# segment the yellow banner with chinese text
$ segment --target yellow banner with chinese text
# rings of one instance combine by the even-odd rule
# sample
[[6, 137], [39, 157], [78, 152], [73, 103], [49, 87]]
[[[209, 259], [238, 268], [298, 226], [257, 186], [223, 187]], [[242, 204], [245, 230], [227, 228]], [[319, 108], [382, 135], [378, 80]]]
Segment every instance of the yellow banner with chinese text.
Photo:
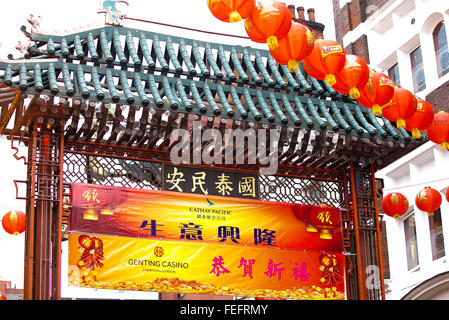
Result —
[[327, 299], [340, 300], [345, 299], [344, 258], [343, 254], [334, 254], [265, 248], [245, 247], [233, 244], [205, 244], [186, 241], [170, 241], [108, 236], [96, 236], [88, 234], [72, 233], [69, 238], [69, 285], [89, 288], [206, 294], [257, 297], [276, 299], [322, 300]]

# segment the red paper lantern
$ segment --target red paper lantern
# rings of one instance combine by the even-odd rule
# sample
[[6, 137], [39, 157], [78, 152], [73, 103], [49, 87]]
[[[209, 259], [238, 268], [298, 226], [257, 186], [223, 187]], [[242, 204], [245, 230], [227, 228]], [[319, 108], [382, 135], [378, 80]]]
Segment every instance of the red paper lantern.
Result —
[[429, 187], [426, 187], [426, 188], [419, 192], [415, 199], [415, 203], [418, 208], [422, 211], [427, 212], [428, 216], [433, 216], [435, 211], [439, 209], [441, 205], [442, 201], [442, 197], [440, 193], [436, 190]]
[[446, 198], [449, 203], [449, 186], [446, 191]]
[[292, 24], [292, 19], [290, 11], [283, 3], [274, 0], [272, 4], [267, 4], [260, 1], [257, 1], [253, 9], [250, 17], [245, 20], [245, 29], [250, 39], [255, 42], [262, 43], [266, 42], [271, 50], [278, 48], [278, 40], [286, 36], [290, 29]]
[[404, 215], [408, 210], [409, 206], [409, 202], [407, 198], [403, 195], [400, 193], [390, 193], [383, 198], [382, 203], [382, 208], [384, 213], [389, 216], [394, 218], [398, 218]]
[[325, 80], [331, 87], [337, 83], [335, 75], [345, 66], [346, 60], [346, 52], [340, 44], [331, 40], [320, 39], [315, 42], [314, 47], [310, 55], [305, 58], [303, 62], [304, 70], [311, 76], [319, 80]]
[[373, 115], [380, 116], [382, 113], [382, 107], [391, 101], [394, 95], [395, 84], [390, 78], [383, 74], [370, 69], [370, 75], [367, 83], [364, 87], [360, 92], [360, 96], [357, 101], [363, 106], [367, 108], [372, 109]]
[[7, 299], [6, 295], [2, 292], [0, 292], [0, 300], [7, 300]]
[[314, 36], [309, 28], [301, 23], [293, 22], [290, 30], [286, 36], [278, 41], [278, 47], [270, 52], [273, 58], [279, 63], [283, 65], [288, 65], [290, 71], [293, 72], [299, 71], [299, 62], [309, 55], [313, 49], [314, 43]]
[[403, 88], [397, 87], [394, 94], [393, 98], [391, 102], [384, 106], [382, 113], [385, 118], [393, 122], [396, 122], [399, 129], [405, 129], [406, 125], [406, 119], [411, 118], [415, 114], [417, 107], [417, 98], [409, 91]]
[[426, 129], [429, 140], [437, 144], [441, 145], [441, 149], [449, 149], [449, 113], [442, 111], [434, 115], [434, 119], [430, 127]]
[[339, 209], [331, 207], [325, 204], [321, 204], [320, 206], [309, 206], [303, 209], [303, 217], [296, 216], [306, 221], [306, 231], [315, 233], [318, 232], [320, 233], [320, 238], [323, 239], [328, 240], [332, 239], [332, 231], [341, 227], [341, 218]]
[[13, 210], [11, 211], [10, 211], [4, 215], [2, 221], [2, 225], [5, 231], [10, 234], [14, 235], [18, 235], [24, 232], [25, 230], [25, 225], [26, 217], [24, 213], [20, 211]]
[[429, 103], [419, 98], [418, 99], [418, 104], [417, 109], [414, 115], [406, 121], [406, 130], [412, 132], [412, 137], [416, 139], [421, 139], [421, 131], [425, 131], [433, 123], [434, 117], [434, 113], [433, 106]]
[[231, 22], [229, 23], [237, 22], [243, 19], [247, 19], [251, 14], [252, 10], [255, 5], [255, 0], [207, 0], [208, 6], [212, 14], [218, 19], [225, 22]]
[[367, 64], [364, 59], [358, 56], [346, 54], [346, 61], [344, 66], [336, 75], [336, 85], [334, 85], [334, 89], [340, 93], [349, 94], [352, 99], [357, 100], [360, 96], [360, 90], [362, 90], [367, 83], [369, 79], [369, 68]]
[[78, 240], [78, 241], [80, 245], [83, 249], [88, 250], [94, 249], [95, 245], [94, 241], [93, 240], [90, 236], [86, 235], [81, 235]]

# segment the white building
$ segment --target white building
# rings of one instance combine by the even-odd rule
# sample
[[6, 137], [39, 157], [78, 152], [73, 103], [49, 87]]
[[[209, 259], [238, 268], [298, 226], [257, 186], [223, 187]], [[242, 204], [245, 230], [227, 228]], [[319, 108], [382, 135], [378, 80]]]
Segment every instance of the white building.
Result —
[[[376, 177], [384, 179], [385, 184], [384, 195], [393, 192], [400, 192], [408, 198], [410, 205], [409, 212], [398, 220], [385, 216], [389, 258], [390, 279], [386, 280], [387, 288], [386, 299], [449, 299], [449, 204], [445, 197], [446, 190], [449, 185], [449, 153], [433, 143], [429, 142], [377, 173]], [[433, 0], [391, 0], [389, 1], [366, 1], [360, 24], [348, 32], [342, 32], [343, 46], [347, 47], [364, 37], [368, 48], [370, 64], [383, 70], [402, 87], [409, 90], [419, 97], [435, 105], [440, 109], [449, 110], [449, 95], [446, 91], [449, 83], [449, 56], [447, 30], [449, 23], [449, 1]], [[427, 185], [441, 192], [443, 201], [440, 211], [433, 217], [429, 217], [415, 206], [415, 196]], [[347, 1], [339, 0], [340, 10], [355, 10], [355, 1]], [[334, 10], [336, 10], [336, 1], [334, 0]]]

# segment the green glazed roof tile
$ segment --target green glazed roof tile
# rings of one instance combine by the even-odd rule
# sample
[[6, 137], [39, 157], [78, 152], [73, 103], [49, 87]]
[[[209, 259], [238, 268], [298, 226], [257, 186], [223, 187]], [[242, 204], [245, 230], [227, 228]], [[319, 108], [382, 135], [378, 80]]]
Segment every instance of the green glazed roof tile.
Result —
[[[278, 65], [267, 50], [205, 42], [115, 26], [111, 26], [65, 36], [29, 34], [34, 44], [30, 49], [28, 62], [0, 62], [0, 81], [30, 94], [48, 93], [55, 95], [127, 105], [134, 109], [140, 105], [203, 115], [242, 119], [285, 127], [298, 127], [317, 130], [330, 130], [344, 134], [356, 133], [367, 138], [406, 141], [412, 140], [406, 131], [396, 130], [389, 121], [380, 122], [370, 111], [358, 105], [346, 96], [340, 94], [325, 82], [316, 80], [305, 73], [301, 62], [299, 71], [291, 73], [286, 66]], [[59, 58], [47, 63], [45, 58]]]

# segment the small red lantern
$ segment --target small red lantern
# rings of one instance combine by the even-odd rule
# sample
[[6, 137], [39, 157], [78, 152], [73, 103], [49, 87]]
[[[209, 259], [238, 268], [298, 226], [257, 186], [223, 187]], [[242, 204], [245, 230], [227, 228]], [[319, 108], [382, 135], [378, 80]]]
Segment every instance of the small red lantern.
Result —
[[222, 21], [231, 23], [240, 21], [249, 17], [255, 5], [255, 0], [207, 0], [208, 6], [212, 14], [218, 19]]
[[303, 209], [303, 215], [301, 218], [298, 214], [297, 217], [306, 221], [306, 231], [314, 233], [319, 232], [321, 239], [330, 240], [332, 239], [332, 231], [341, 227], [341, 218], [339, 209], [329, 206], [325, 204], [320, 204], [320, 206], [309, 206]]
[[425, 131], [433, 123], [434, 115], [434, 111], [433, 106], [429, 103], [419, 98], [418, 99], [418, 104], [417, 109], [414, 115], [406, 121], [406, 130], [412, 132], [412, 137], [415, 139], [421, 139], [421, 131]]
[[270, 50], [272, 57], [279, 63], [283, 65], [288, 65], [290, 72], [294, 72], [299, 71], [299, 62], [309, 55], [313, 49], [314, 43], [314, 36], [309, 28], [301, 23], [293, 22], [290, 30], [286, 36], [279, 40], [277, 49]]
[[94, 241], [93, 240], [90, 236], [86, 235], [81, 235], [78, 240], [78, 241], [80, 245], [83, 249], [88, 250], [94, 249], [95, 245]]
[[396, 122], [399, 129], [405, 129], [406, 125], [406, 119], [411, 118], [415, 114], [417, 107], [417, 98], [409, 91], [403, 88], [397, 87], [392, 100], [389, 104], [385, 105], [382, 111], [383, 116], [387, 119], [393, 122]]
[[383, 198], [382, 203], [382, 208], [384, 213], [389, 216], [394, 218], [398, 218], [406, 214], [409, 208], [409, 201], [404, 195], [400, 193], [390, 193]]
[[245, 29], [250, 39], [255, 42], [262, 43], [266, 42], [271, 50], [278, 48], [278, 40], [286, 36], [290, 29], [292, 24], [292, 19], [290, 11], [285, 4], [274, 0], [272, 4], [266, 4], [261, 1], [257, 1], [252, 11], [251, 16], [245, 20]]
[[319, 80], [325, 80], [328, 84], [332, 86], [336, 84], [336, 74], [345, 66], [346, 60], [346, 52], [340, 44], [332, 40], [320, 39], [315, 42], [314, 47], [310, 55], [305, 58], [303, 62], [304, 70], [311, 76]]
[[449, 203], [449, 186], [446, 191], [446, 198]]
[[429, 128], [427, 128], [427, 133], [430, 140], [435, 143], [441, 145], [441, 149], [449, 149], [449, 113], [442, 111], [434, 116], [433, 122]]
[[439, 209], [441, 205], [442, 201], [442, 197], [440, 193], [436, 190], [429, 187], [426, 187], [426, 188], [419, 192], [415, 199], [415, 203], [418, 208], [422, 211], [427, 212], [428, 216], [433, 216], [435, 211]]
[[360, 90], [362, 90], [367, 83], [369, 79], [369, 68], [367, 64], [364, 59], [358, 56], [346, 54], [346, 61], [344, 66], [336, 75], [336, 85], [334, 85], [334, 89], [339, 92], [345, 94], [349, 94], [352, 99], [357, 100], [360, 96]]
[[2, 292], [0, 292], [0, 300], [7, 300], [7, 299], [6, 295]]
[[369, 79], [367, 83], [364, 88], [360, 92], [360, 96], [357, 101], [363, 106], [367, 108], [372, 109], [373, 114], [376, 116], [380, 116], [382, 113], [382, 107], [391, 101], [394, 95], [394, 90], [395, 86], [393, 81], [388, 77], [381, 73], [375, 72], [374, 70], [370, 70], [370, 74]]
[[2, 220], [2, 225], [5, 231], [10, 234], [14, 235], [18, 235], [24, 232], [25, 230], [26, 215], [21, 211], [13, 210], [5, 214]]

